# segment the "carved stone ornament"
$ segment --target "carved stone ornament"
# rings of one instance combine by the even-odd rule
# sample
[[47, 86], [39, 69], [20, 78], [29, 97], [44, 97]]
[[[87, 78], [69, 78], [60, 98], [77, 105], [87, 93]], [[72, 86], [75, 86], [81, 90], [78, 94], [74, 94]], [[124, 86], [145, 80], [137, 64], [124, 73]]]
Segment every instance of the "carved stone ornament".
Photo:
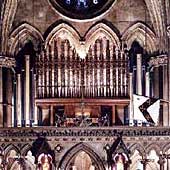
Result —
[[5, 56], [0, 55], [0, 67], [4, 67], [9, 68], [17, 66], [16, 65], [16, 63], [15, 58], [13, 58]]
[[149, 63], [150, 66], [157, 67], [164, 65], [167, 65], [168, 63], [168, 56], [166, 55], [158, 55], [160, 56], [152, 57]]

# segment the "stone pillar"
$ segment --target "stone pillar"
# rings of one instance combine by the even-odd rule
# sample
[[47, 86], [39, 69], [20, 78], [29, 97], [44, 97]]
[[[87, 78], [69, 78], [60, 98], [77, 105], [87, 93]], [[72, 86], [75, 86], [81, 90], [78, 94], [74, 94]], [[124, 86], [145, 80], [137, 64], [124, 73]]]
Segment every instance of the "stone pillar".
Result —
[[6, 97], [5, 97], [6, 99], [5, 103], [6, 107], [6, 117], [7, 115], [6, 119], [7, 123], [6, 121], [6, 126], [8, 127], [12, 127], [12, 79], [11, 70], [8, 68], [6, 72], [7, 79], [5, 80], [7, 81], [6, 84], [7, 82], [6, 87], [6, 95], [5, 93]]
[[147, 72], [145, 74], [145, 96], [150, 97], [150, 74], [151, 73]]
[[36, 79], [36, 74], [34, 74], [34, 113], [33, 111], [34, 115], [34, 126], [38, 126], [38, 110], [35, 100], [37, 97], [37, 92]]
[[30, 124], [30, 57], [29, 55], [25, 55], [25, 125], [28, 127]]
[[17, 113], [17, 126], [20, 127], [21, 127], [22, 112], [21, 108], [22, 110], [21, 106], [22, 108], [21, 101], [22, 96], [21, 91], [21, 74], [17, 74], [17, 98], [16, 96], [17, 102], [16, 101], [17, 107], [16, 105]]
[[53, 110], [53, 106], [51, 106], [50, 109], [50, 125], [53, 126], [54, 124], [54, 117]]
[[3, 127], [3, 76], [2, 69], [4, 68], [0, 67], [0, 127]]
[[168, 100], [168, 70], [167, 66], [163, 66], [163, 101], [164, 99], [163, 106], [163, 126], [169, 126], [170, 124], [170, 116], [168, 112], [168, 103], [169, 105]]
[[160, 170], [164, 170], [164, 166], [165, 160], [162, 154], [161, 156], [160, 154], [159, 158], [158, 163], [160, 166]]
[[153, 97], [159, 98], [159, 67], [155, 67], [154, 70], [154, 76], [153, 89], [154, 89], [153, 92], [153, 94], [154, 92]]
[[142, 95], [142, 54], [137, 54], [137, 93], [138, 95]]
[[133, 73], [129, 73], [129, 93], [130, 99], [129, 112], [129, 123], [133, 120], [134, 116], [133, 115]]

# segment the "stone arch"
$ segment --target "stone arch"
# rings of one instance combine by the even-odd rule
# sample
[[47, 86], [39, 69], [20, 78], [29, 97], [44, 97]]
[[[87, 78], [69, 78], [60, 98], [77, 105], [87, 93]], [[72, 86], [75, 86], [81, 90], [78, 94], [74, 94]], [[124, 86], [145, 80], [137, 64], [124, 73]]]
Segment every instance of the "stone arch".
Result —
[[156, 49], [157, 44], [156, 41], [156, 37], [154, 33], [149, 27], [144, 24], [140, 22], [138, 22], [134, 24], [127, 29], [123, 34], [121, 39], [127, 44], [128, 49], [130, 49], [131, 46], [134, 41], [137, 41], [143, 48], [149, 52], [155, 52], [157, 48]]
[[159, 155], [161, 150], [161, 147], [154, 143], [150, 144], [145, 148], [147, 149], [145, 149], [147, 154], [150, 154], [148, 153], [152, 150], [155, 150], [156, 154]]
[[146, 5], [148, 9], [151, 19], [153, 25], [156, 32], [158, 36], [159, 37], [163, 36], [165, 33], [165, 22], [163, 22], [163, 19], [162, 14], [164, 9], [162, 8], [164, 7], [161, 1], [155, 0], [145, 0]]
[[35, 49], [37, 49], [39, 44], [40, 44], [44, 41], [42, 36], [40, 32], [34, 27], [27, 23], [24, 23], [19, 26], [10, 34], [10, 38], [8, 44], [9, 48], [9, 52], [12, 56], [13, 55], [17, 54], [20, 49], [19, 49], [21, 44], [22, 46], [22, 47], [29, 41], [31, 41], [33, 44]]
[[20, 154], [20, 152], [19, 148], [12, 144], [8, 145], [4, 150], [4, 155], [5, 161], [10, 151], [13, 150], [18, 154]]
[[27, 151], [30, 151], [32, 146], [29, 144], [27, 144], [22, 148], [21, 153], [23, 156], [27, 156], [25, 155], [29, 152]]
[[142, 157], [141, 153], [137, 150], [135, 150], [135, 151], [131, 156], [131, 161], [130, 168], [131, 170], [135, 170], [139, 167], [137, 166], [142, 166], [140, 161], [142, 158]]
[[18, 2], [18, 0], [7, 0], [9, 1], [4, 1], [3, 6], [2, 13], [1, 13], [3, 18], [2, 19], [2, 39], [1, 44], [0, 46], [2, 47], [1, 51], [4, 53], [7, 52], [8, 48], [7, 47], [7, 43], [9, 39], [9, 33], [11, 29], [14, 18], [16, 13]]
[[101, 37], [105, 37], [109, 40], [114, 43], [117, 48], [120, 49], [120, 40], [118, 36], [115, 32], [115, 31], [105, 24], [103, 23], [98, 23], [98, 24], [94, 26], [87, 32], [85, 36], [86, 44], [86, 53], [88, 49], [89, 49], [90, 45], [94, 43], [96, 39], [100, 37], [103, 38]]
[[170, 143], [168, 143], [164, 145], [162, 149], [163, 154], [164, 153], [170, 149]]
[[89, 146], [83, 143], [80, 143], [74, 146], [65, 154], [63, 158], [59, 164], [59, 167], [57, 168], [66, 169], [67, 166], [71, 160], [75, 155], [81, 151], [83, 151], [89, 155], [96, 164], [97, 165], [97, 169], [99, 170], [103, 170], [105, 169], [101, 159]]
[[129, 149], [131, 153], [131, 155], [133, 155], [136, 149], [140, 154], [140, 155], [144, 156], [145, 154], [145, 150], [141, 144], [137, 143], [133, 144], [133, 145], [129, 147]]
[[51, 44], [53, 40], [55, 40], [56, 37], [58, 36], [58, 37], [62, 36], [62, 38], [65, 38], [69, 40], [69, 42], [75, 46], [76, 50], [79, 49], [80, 43], [79, 44], [80, 37], [75, 29], [69, 25], [65, 23], [62, 23], [58, 25], [54, 28], [52, 30], [48, 35], [45, 41], [45, 48], [47, 48], [48, 44]]

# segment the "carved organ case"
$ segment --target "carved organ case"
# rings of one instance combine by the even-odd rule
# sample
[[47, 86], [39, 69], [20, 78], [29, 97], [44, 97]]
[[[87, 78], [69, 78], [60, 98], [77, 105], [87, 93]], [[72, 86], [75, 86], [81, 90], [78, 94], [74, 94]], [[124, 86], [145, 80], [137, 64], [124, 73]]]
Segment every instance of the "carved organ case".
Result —
[[[95, 38], [90, 44], [86, 45], [86, 40], [83, 44], [85, 54], [83, 58], [81, 55], [80, 49], [77, 49], [75, 43], [65, 36], [56, 36], [46, 44], [45, 48], [42, 49], [36, 60], [35, 66], [36, 78], [35, 98], [36, 106], [38, 109], [38, 117], [43, 125], [55, 125], [56, 120], [57, 108], [62, 107], [63, 117], [65, 117], [62, 123], [63, 126], [68, 125], [69, 120], [74, 125], [74, 119], [76, 116], [76, 111], [79, 110], [81, 115], [82, 113], [89, 112], [88, 117], [95, 118], [94, 123], [98, 122], [101, 117], [103, 111], [102, 107], [110, 107], [111, 116], [109, 116], [111, 124], [116, 124], [116, 115], [119, 115], [122, 122], [124, 122], [126, 109], [129, 102], [128, 95], [128, 54], [126, 53], [126, 49], [123, 45], [119, 48], [109, 39], [105, 36]], [[45, 124], [45, 119], [49, 119], [47, 124]], [[81, 42], [78, 42], [81, 48], [82, 48]], [[61, 110], [60, 112], [60, 119], [61, 117]], [[104, 113], [105, 116], [108, 113]]]

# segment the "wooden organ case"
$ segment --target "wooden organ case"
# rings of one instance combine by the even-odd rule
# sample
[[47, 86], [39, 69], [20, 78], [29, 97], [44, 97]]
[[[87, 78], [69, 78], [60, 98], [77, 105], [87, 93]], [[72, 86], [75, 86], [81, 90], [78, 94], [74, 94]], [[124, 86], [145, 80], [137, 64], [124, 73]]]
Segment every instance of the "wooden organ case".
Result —
[[71, 126], [86, 126], [95, 125], [99, 126], [105, 125], [107, 126], [119, 124], [124, 124], [127, 117], [127, 107], [129, 103], [128, 86], [128, 76], [129, 72], [128, 67], [128, 56], [126, 48], [123, 47], [119, 49], [105, 37], [103, 38], [96, 39], [94, 43], [90, 45], [85, 58], [81, 58], [72, 44], [70, 44], [69, 40], [58, 37], [49, 44], [47, 46], [36, 59], [36, 74], [35, 103], [38, 110], [39, 124], [42, 125]]

